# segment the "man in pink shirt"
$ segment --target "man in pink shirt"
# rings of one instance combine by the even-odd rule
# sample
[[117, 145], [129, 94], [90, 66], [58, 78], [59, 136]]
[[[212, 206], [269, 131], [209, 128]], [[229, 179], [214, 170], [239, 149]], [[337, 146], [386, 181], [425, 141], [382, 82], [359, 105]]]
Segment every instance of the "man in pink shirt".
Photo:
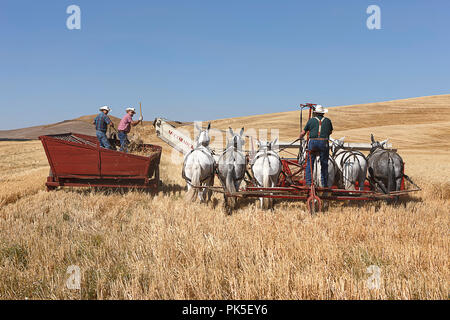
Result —
[[128, 152], [128, 147], [129, 141], [127, 137], [127, 135], [130, 131], [132, 126], [136, 126], [143, 121], [142, 115], [138, 121], [133, 121], [133, 117], [136, 112], [135, 113], [135, 108], [130, 107], [126, 109], [126, 114], [122, 119], [119, 124], [118, 129], [118, 135], [121, 144], [120, 151], [127, 152]]

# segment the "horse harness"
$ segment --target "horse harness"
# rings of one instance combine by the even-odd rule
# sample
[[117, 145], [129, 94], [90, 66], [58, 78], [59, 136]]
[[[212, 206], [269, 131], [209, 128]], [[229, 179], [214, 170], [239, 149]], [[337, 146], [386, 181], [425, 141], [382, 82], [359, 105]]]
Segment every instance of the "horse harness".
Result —
[[[238, 150], [237, 149], [237, 145], [236, 140], [233, 145], [234, 146], [230, 146], [223, 151], [221, 156], [220, 155], [219, 162], [222, 157], [227, 153], [230, 148], [233, 148], [235, 152], [242, 154], [242, 155], [245, 160], [245, 161], [247, 165], [247, 158], [243, 155], [242, 151]], [[214, 165], [215, 169], [214, 170], [220, 181], [223, 185], [227, 184], [223, 181], [222, 182], [221, 176], [219, 172], [218, 165]], [[237, 180], [243, 180], [245, 177], [245, 173], [248, 171], [246, 170], [245, 169], [240, 177], [237, 177]], [[246, 164], [245, 167], [247, 166]]]
[[[209, 157], [211, 157], [213, 161], [213, 168], [212, 173], [205, 178], [200, 181], [200, 184], [202, 184], [207, 180], [211, 178], [215, 174], [216, 170], [216, 164], [212, 155], [212, 151], [209, 150], [209, 148], [200, 146], [190, 151], [186, 156], [183, 163], [182, 178], [186, 180], [190, 185], [192, 185], [191, 180], [190, 178], [186, 177], [185, 173], [185, 169], [186, 161], [189, 155], [198, 150], [202, 152]], [[205, 148], [206, 149], [211, 152], [210, 153], [206, 152]]]
[[[353, 156], [358, 162], [358, 163], [361, 168], [361, 164], [359, 158], [356, 156], [360, 156], [367, 161], [367, 159], [365, 155], [361, 152], [357, 150], [342, 150], [344, 151], [338, 154], [342, 154], [342, 157], [340, 161], [340, 166], [337, 166], [339, 173], [339, 177], [340, 181], [344, 182], [343, 168], [345, 163]], [[333, 159], [337, 157], [337, 151], [341, 150], [340, 148], [336, 148], [331, 156]], [[349, 182], [352, 183], [349, 179], [345, 179]]]
[[[377, 147], [372, 151], [371, 151], [367, 158], [368, 159], [372, 156], [376, 154], [374, 153], [381, 152], [381, 153], [385, 152], [387, 153], [388, 161], [388, 177], [391, 169], [390, 163], [394, 163], [393, 162], [391, 155], [391, 150], [387, 150], [382, 147]], [[369, 170], [369, 177], [368, 179], [371, 184], [379, 184], [380, 180], [376, 178], [371, 169], [370, 167]], [[404, 177], [409, 181], [413, 183], [416, 187], [415, 183], [412, 182], [410, 178], [402, 172], [401, 171], [401, 176], [394, 176], [395, 179], [398, 179]], [[387, 191], [389, 194], [390, 186], [390, 181], [388, 178], [388, 182]], [[400, 158], [402, 167], [404, 166], [404, 163], [402, 158], [397, 154]]]
[[[280, 164], [280, 167], [282, 167], [282, 163], [280, 158], [278, 154], [273, 151], [269, 148], [268, 148], [267, 152], [262, 153], [258, 151], [256, 155], [253, 159], [250, 166], [252, 181], [255, 184], [261, 186], [258, 182], [254, 177], [253, 167], [256, 161], [257, 160], [262, 157], [264, 156], [269, 157], [269, 156], [276, 157], [278, 160]], [[269, 165], [270, 167], [270, 163], [269, 161]]]

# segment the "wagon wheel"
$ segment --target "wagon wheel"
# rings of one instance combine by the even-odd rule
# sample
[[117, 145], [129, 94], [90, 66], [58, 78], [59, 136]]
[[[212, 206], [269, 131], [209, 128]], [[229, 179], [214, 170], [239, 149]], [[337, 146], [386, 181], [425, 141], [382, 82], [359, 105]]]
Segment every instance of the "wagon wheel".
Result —
[[160, 166], [156, 167], [154, 175], [157, 187], [159, 187], [161, 185], [160, 176], [160, 172], [159, 167]]
[[[52, 186], [48, 186], [48, 184], [46, 187], [47, 191], [52, 191], [56, 190], [56, 187]], [[52, 178], [52, 182], [53, 180], [53, 178], [54, 176], [52, 171], [50, 167], [49, 172], [49, 177]]]
[[52, 186], [46, 186], [46, 188], [48, 192], [56, 190], [56, 187]]

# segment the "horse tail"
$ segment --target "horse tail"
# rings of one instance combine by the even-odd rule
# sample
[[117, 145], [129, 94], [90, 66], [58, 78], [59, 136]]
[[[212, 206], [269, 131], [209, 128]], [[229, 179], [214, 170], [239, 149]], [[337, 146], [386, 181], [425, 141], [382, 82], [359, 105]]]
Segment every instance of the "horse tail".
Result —
[[269, 187], [270, 181], [270, 162], [268, 157], [266, 155], [263, 160], [263, 187]]
[[354, 176], [353, 178], [354, 170], [354, 163], [347, 161], [348, 162], [344, 163], [344, 176], [346, 188], [344, 189], [351, 190], [355, 190], [354, 183]]
[[[263, 187], [270, 187], [270, 162], [267, 152], [263, 160]], [[269, 209], [270, 207], [270, 199], [268, 198], [263, 198], [263, 209]]]
[[360, 179], [359, 179], [361, 174], [360, 173], [362, 170], [361, 164], [359, 158], [357, 154], [354, 154], [353, 157], [353, 182], [354, 190], [356, 190], [356, 182], [360, 183]]
[[359, 189], [362, 191], [364, 188], [364, 184], [367, 177], [367, 169], [368, 165], [366, 157], [360, 155], [358, 158], [358, 162], [360, 169], [358, 176]]
[[347, 156], [342, 159], [342, 172], [344, 188], [347, 190], [355, 190], [355, 175], [356, 171], [355, 160], [356, 157], [354, 153], [350, 152]]
[[[226, 188], [229, 193], [233, 193], [236, 192], [234, 177], [235, 176], [234, 171], [235, 173], [234, 167], [231, 163], [228, 167], [226, 178]], [[236, 201], [235, 197], [228, 197], [228, 204], [231, 208], [235, 208]]]
[[226, 177], [226, 187], [228, 192], [232, 192], [231, 193], [236, 191], [234, 180], [234, 175], [235, 177], [234, 171], [235, 173], [234, 166], [229, 164]]
[[198, 188], [192, 186], [200, 186], [201, 171], [201, 167], [199, 163], [198, 162], [194, 162], [192, 168], [192, 172], [193, 172], [190, 184], [191, 184], [191, 188], [190, 189], [187, 193], [185, 198], [189, 201], [195, 201], [196, 198], [198, 194]]
[[395, 177], [395, 173], [394, 162], [390, 154], [390, 152], [387, 152], [388, 158], [388, 184], [387, 189], [388, 193], [394, 190], [391, 188], [396, 185]]

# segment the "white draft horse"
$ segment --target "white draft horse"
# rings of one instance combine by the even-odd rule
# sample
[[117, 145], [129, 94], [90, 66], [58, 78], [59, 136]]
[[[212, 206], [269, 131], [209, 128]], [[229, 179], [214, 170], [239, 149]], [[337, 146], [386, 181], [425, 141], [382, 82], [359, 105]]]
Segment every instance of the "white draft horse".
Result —
[[[273, 142], [262, 142], [258, 140], [258, 150], [254, 157], [251, 165], [251, 169], [254, 177], [257, 183], [261, 187], [276, 187], [278, 182], [279, 177], [282, 170], [282, 166], [280, 158], [278, 152], [274, 151], [277, 149], [276, 146], [277, 138]], [[264, 209], [268, 209], [273, 207], [273, 198], [260, 198], [261, 206]]]
[[[222, 185], [227, 193], [233, 193], [238, 191], [246, 171], [246, 158], [243, 151], [244, 137], [243, 138], [244, 128], [242, 128], [239, 134], [235, 134], [231, 128], [228, 129], [232, 137], [227, 141], [227, 146], [218, 160], [218, 175]], [[235, 208], [237, 203], [235, 197], [227, 197], [224, 193], [225, 207], [229, 215], [231, 214], [231, 210]]]
[[197, 188], [192, 186], [213, 186], [214, 184], [215, 162], [211, 151], [209, 147], [210, 139], [209, 132], [211, 125], [209, 122], [207, 129], [203, 130], [196, 125], [196, 128], [201, 132], [196, 140], [195, 149], [193, 150], [185, 156], [182, 172], [182, 177], [186, 180], [188, 191], [186, 194], [186, 200], [191, 201], [195, 201], [196, 197], [202, 202], [208, 202], [211, 200], [212, 192], [211, 190], [205, 190], [205, 188]]
[[332, 155], [337, 165], [339, 172], [339, 176], [340, 186], [347, 190], [356, 190], [356, 183], [357, 181], [360, 192], [364, 189], [364, 183], [366, 179], [368, 168], [367, 158], [361, 152], [354, 150], [344, 150], [344, 143], [345, 137], [342, 138], [337, 140], [330, 138], [332, 145], [331, 149]]
[[380, 189], [383, 193], [388, 193], [392, 191], [400, 191], [402, 179], [405, 176], [403, 172], [404, 170], [404, 164], [403, 160], [399, 154], [393, 150], [383, 149], [389, 140], [385, 140], [381, 142], [375, 141], [373, 134], [371, 136], [371, 143], [372, 147], [368, 157], [369, 177], [368, 177], [371, 184]]

